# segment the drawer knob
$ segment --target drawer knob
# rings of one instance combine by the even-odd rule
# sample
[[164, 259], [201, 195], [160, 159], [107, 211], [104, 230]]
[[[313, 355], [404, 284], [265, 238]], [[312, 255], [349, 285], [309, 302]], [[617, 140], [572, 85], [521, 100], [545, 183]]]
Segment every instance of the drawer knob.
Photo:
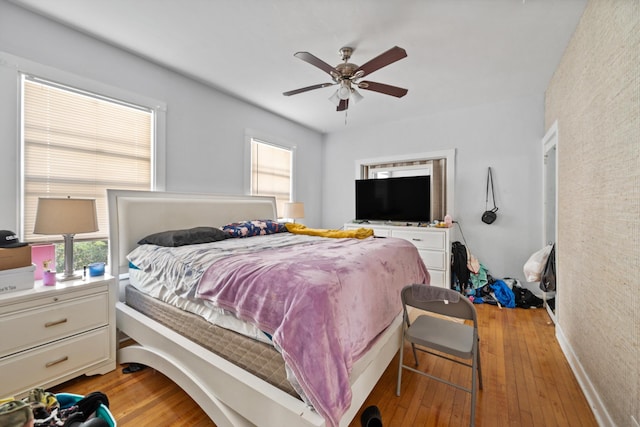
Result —
[[54, 361], [49, 362], [44, 365], [48, 368], [58, 364], [64, 362], [68, 360], [68, 356], [63, 356], [63, 357]]
[[413, 241], [422, 241], [422, 239], [420, 238], [412, 238]]
[[45, 323], [45, 328], [51, 327], [54, 326], [65, 323], [68, 321], [67, 318], [65, 318], [59, 320]]

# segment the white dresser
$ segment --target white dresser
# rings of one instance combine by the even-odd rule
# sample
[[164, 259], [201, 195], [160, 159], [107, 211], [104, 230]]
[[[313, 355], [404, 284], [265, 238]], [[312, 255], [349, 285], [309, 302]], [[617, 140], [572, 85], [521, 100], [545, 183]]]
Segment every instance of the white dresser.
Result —
[[115, 369], [116, 363], [115, 302], [116, 294], [114, 281], [109, 275], [59, 283], [55, 286], [43, 286], [39, 280], [32, 289], [7, 293], [0, 296], [0, 393], [0, 398], [19, 396], [36, 387], [48, 388], [83, 374], [92, 375], [106, 373]]
[[423, 260], [429, 271], [431, 278], [431, 285], [442, 287], [450, 288], [451, 276], [450, 270], [451, 262], [451, 253], [450, 228], [444, 228], [372, 224], [346, 223], [344, 226], [344, 230], [362, 228], [368, 228], [373, 229], [376, 236], [387, 237], [394, 237], [408, 240], [416, 246]]

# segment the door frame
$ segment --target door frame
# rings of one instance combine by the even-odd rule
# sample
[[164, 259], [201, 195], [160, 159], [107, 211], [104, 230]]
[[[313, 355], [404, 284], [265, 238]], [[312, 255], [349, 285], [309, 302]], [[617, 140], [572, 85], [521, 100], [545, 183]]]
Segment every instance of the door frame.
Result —
[[[556, 119], [542, 139], [542, 238], [542, 247], [555, 242], [555, 263], [556, 269], [558, 268], [557, 257], [559, 251], [558, 244], [558, 171], [559, 170], [558, 163], [559, 159], [558, 152], [559, 144], [558, 123]], [[553, 176], [554, 184], [553, 205], [549, 207], [548, 186], [548, 169], [547, 161], [549, 152], [555, 149], [555, 170], [549, 172]], [[554, 310], [551, 309], [547, 303], [547, 292], [543, 292], [544, 305], [552, 321], [557, 325], [559, 316], [558, 304], [559, 288], [558, 275], [556, 270], [556, 284]], [[553, 222], [554, 236], [548, 236], [548, 214], [550, 209], [553, 209]]]

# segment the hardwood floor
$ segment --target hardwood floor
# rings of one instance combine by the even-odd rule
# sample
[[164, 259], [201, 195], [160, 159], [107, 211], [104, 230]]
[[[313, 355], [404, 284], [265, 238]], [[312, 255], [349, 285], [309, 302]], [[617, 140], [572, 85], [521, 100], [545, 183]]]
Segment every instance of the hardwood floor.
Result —
[[[577, 426], [584, 427], [597, 426], [594, 416], [555, 338], [555, 329], [544, 309], [502, 309], [488, 305], [477, 305], [484, 387], [478, 394], [476, 414], [476, 427], [523, 426]], [[81, 377], [56, 387], [51, 391], [84, 394], [98, 390], [107, 394], [111, 403], [111, 410], [120, 427], [171, 426], [215, 426], [192, 400], [179, 388], [162, 374], [150, 369], [131, 374], [123, 374], [120, 367], [115, 371], [104, 376]], [[468, 426], [469, 420], [470, 394], [404, 370], [401, 397], [395, 395], [398, 360], [397, 354], [349, 427], [361, 427], [359, 417], [362, 410], [371, 404], [380, 407], [384, 427], [417, 426]], [[470, 382], [470, 369], [427, 355], [420, 355], [420, 365], [429, 369], [437, 375], [448, 375], [450, 380], [456, 382]], [[407, 363], [412, 359], [411, 351], [405, 351]]]

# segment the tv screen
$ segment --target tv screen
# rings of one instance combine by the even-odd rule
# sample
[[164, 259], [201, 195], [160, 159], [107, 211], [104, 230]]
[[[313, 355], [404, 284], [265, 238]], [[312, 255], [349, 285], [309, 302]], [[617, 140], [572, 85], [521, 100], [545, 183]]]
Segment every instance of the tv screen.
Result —
[[356, 180], [356, 220], [365, 221], [401, 221], [426, 223], [430, 221], [430, 176], [412, 176], [395, 178]]

